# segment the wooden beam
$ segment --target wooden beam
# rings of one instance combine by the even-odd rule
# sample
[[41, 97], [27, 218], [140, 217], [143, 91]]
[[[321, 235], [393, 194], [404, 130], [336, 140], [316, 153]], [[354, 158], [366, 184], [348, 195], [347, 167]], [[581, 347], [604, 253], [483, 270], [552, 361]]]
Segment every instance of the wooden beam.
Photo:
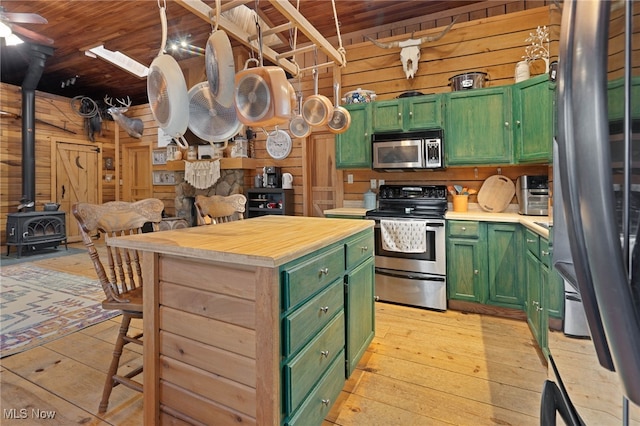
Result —
[[[250, 34], [228, 19], [221, 15], [218, 27], [226, 32], [230, 36], [249, 48], [258, 51], [259, 47], [258, 42], [249, 40]], [[175, 2], [210, 24], [210, 16], [214, 16], [214, 10], [209, 6], [200, 0], [177, 0]], [[262, 53], [264, 58], [276, 64], [294, 76], [298, 75], [298, 67], [291, 62], [287, 60], [277, 58], [277, 52], [267, 46], [262, 46]]]
[[346, 60], [326, 39], [292, 4], [287, 1], [277, 0], [269, 0], [270, 3], [288, 19], [316, 45], [332, 60], [339, 65], [342, 66], [346, 65]]

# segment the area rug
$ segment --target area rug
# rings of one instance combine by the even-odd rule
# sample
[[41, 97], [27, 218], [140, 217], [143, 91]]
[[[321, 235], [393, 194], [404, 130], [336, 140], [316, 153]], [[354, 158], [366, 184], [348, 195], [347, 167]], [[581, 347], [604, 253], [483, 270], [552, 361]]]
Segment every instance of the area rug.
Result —
[[79, 330], [106, 320], [120, 313], [103, 310], [100, 303], [104, 298], [104, 294], [97, 279], [63, 273], [30, 265], [19, 264], [0, 267], [0, 338], [1, 358], [44, 344]]
[[33, 252], [28, 251], [24, 251], [19, 259], [17, 256], [17, 248], [12, 247], [8, 256], [4, 250], [0, 257], [0, 266], [11, 265], [26, 262], [30, 262], [64, 256], [86, 253], [86, 249], [70, 248], [66, 249], [62, 247], [54, 248], [43, 248]]

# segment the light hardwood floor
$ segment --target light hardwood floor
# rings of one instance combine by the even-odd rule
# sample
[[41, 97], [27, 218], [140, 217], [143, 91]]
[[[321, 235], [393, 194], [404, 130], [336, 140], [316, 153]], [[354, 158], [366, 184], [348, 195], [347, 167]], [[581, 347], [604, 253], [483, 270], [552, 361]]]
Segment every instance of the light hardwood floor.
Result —
[[[383, 303], [376, 303], [376, 337], [329, 414], [323, 425], [430, 425], [447, 424], [470, 425], [539, 425], [540, 393], [547, 371], [525, 322], [457, 311], [438, 312]], [[0, 360], [1, 381], [2, 425], [18, 424], [22, 425], [35, 424], [142, 425], [142, 396], [121, 386], [114, 389], [106, 415], [97, 415], [97, 409], [108, 364], [119, 323], [118, 317], [33, 349]], [[83, 253], [33, 263], [39, 266], [70, 273], [96, 277], [88, 257]], [[6, 409], [27, 410], [28, 420], [7, 420]], [[55, 413], [55, 420], [33, 419], [32, 409]], [[140, 354], [128, 351], [125, 359], [133, 365], [140, 360]]]

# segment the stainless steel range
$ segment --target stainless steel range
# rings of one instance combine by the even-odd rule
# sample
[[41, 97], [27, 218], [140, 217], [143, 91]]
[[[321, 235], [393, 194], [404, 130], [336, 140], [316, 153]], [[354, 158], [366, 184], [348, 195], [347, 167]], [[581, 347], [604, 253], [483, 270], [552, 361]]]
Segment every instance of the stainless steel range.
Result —
[[367, 218], [375, 220], [375, 232], [376, 294], [379, 300], [446, 311], [446, 266], [445, 223], [444, 216], [447, 209], [447, 186], [438, 185], [416, 186], [390, 185], [382, 185], [379, 190], [379, 207], [366, 213]]

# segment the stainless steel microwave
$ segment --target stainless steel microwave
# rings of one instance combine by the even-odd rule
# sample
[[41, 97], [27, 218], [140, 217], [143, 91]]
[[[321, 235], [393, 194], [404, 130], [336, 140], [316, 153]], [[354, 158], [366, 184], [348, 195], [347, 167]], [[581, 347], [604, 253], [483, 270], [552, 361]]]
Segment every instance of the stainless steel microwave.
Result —
[[387, 133], [372, 134], [372, 168], [378, 170], [394, 171], [405, 170], [440, 169], [444, 168], [443, 153], [443, 129], [431, 129], [417, 132]]

